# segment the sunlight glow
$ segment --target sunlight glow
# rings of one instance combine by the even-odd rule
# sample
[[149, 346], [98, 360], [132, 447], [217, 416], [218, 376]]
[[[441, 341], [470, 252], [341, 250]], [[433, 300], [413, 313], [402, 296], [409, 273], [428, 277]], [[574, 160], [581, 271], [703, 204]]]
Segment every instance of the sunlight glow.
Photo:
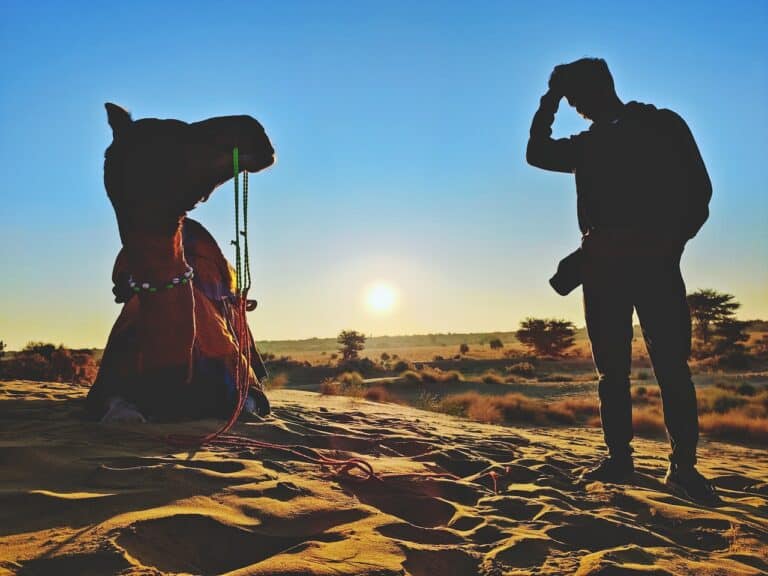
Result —
[[382, 283], [376, 283], [369, 288], [365, 298], [368, 309], [373, 312], [379, 314], [385, 314], [391, 312], [395, 306], [397, 299], [396, 291], [392, 286]]

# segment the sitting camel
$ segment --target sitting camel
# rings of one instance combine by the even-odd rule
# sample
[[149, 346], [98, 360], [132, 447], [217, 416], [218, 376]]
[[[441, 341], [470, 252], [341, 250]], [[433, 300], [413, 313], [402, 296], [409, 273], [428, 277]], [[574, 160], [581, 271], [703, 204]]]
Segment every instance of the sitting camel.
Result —
[[122, 246], [113, 270], [114, 293], [123, 307], [108, 339], [98, 376], [86, 399], [90, 416], [101, 421], [225, 417], [231, 415], [238, 402], [236, 374], [247, 374], [249, 381], [246, 411], [260, 415], [269, 413], [269, 404], [260, 383], [267, 375], [249, 330], [245, 330], [247, 342], [238, 342], [236, 326], [244, 325], [244, 311], [237, 303], [234, 271], [205, 227], [185, 216], [198, 202], [206, 200], [215, 188], [233, 177], [232, 150], [238, 147], [240, 171], [257, 172], [274, 164], [274, 150], [261, 124], [250, 116], [217, 117], [195, 123], [147, 118], [134, 121], [123, 108], [109, 103], [105, 105], [114, 140], [105, 152], [104, 178], [106, 190], [115, 210]]

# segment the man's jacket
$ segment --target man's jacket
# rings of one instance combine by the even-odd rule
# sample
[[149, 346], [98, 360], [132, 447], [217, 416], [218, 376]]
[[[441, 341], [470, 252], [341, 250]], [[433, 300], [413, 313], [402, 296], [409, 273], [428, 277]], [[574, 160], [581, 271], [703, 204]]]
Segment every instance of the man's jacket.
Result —
[[694, 139], [684, 120], [673, 111], [635, 102], [626, 104], [618, 118], [611, 122], [593, 123], [589, 130], [564, 139], [551, 139], [551, 128], [559, 100], [546, 93], [533, 120], [527, 151], [527, 159], [530, 164], [548, 170], [575, 173], [579, 224], [583, 234], [597, 230], [635, 230], [649, 237], [660, 235], [674, 237], [683, 243], [696, 234], [708, 217], [708, 205], [712, 191], [710, 179]]

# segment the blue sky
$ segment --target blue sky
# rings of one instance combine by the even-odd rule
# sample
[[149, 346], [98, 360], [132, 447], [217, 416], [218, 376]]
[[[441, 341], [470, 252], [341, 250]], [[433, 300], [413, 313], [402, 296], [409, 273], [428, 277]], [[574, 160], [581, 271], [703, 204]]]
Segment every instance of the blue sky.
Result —
[[[743, 303], [742, 318], [768, 317], [768, 14], [768, 2], [292, 2], [4, 2], [0, 7], [0, 337], [14, 349], [32, 339], [101, 347], [119, 310], [111, 300], [111, 265], [120, 246], [114, 215], [102, 185], [103, 150], [112, 140], [102, 103], [113, 100], [131, 110], [135, 117], [168, 117], [193, 121], [217, 115], [248, 113], [263, 122], [279, 154], [278, 166], [252, 178], [252, 265], [259, 310], [249, 317], [257, 339], [330, 336], [347, 327], [371, 334], [511, 330], [526, 316], [560, 316], [583, 325], [580, 296], [558, 297], [546, 283], [558, 260], [578, 244], [573, 177], [532, 169], [523, 158], [529, 123], [552, 66], [587, 55], [604, 57], [613, 71], [620, 97], [674, 109], [689, 121], [715, 185], [710, 220], [685, 252], [684, 269], [689, 289], [708, 287], [732, 293]], [[232, 193], [227, 185], [194, 212], [226, 249], [231, 238]], [[398, 302], [391, 314], [373, 314], [363, 303], [365, 288], [378, 280], [397, 288]], [[555, 127], [561, 135], [585, 129], [585, 122], [564, 106]]]

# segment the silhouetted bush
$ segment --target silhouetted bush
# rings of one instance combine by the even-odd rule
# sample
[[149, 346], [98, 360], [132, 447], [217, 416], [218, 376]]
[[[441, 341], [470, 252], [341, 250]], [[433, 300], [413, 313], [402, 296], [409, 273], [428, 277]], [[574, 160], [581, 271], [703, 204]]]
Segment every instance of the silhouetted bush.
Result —
[[489, 346], [492, 350], [496, 350], [501, 349], [504, 347], [502, 340], [498, 338], [494, 338], [489, 341]]
[[534, 377], [535, 373], [535, 368], [532, 363], [526, 362], [520, 362], [506, 367], [505, 370], [508, 373], [528, 378]]
[[404, 360], [398, 360], [391, 369], [395, 372], [401, 372], [412, 369], [412, 365], [408, 362]]
[[0, 379], [8, 380], [13, 379], [44, 380], [64, 382], [70, 382], [74, 384], [91, 384], [98, 373], [98, 364], [92, 352], [88, 350], [73, 351], [61, 346], [38, 342], [31, 342], [22, 350], [0, 363]]
[[575, 327], [572, 322], [565, 320], [528, 318], [520, 323], [520, 327], [515, 334], [519, 341], [540, 355], [551, 356], [562, 356], [567, 349], [573, 346], [575, 339]]

